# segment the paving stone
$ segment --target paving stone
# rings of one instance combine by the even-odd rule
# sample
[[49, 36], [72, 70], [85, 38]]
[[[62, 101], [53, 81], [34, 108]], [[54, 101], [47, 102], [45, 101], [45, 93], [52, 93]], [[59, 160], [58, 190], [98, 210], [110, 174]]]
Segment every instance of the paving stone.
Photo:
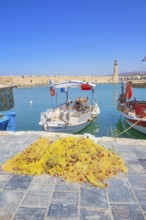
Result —
[[3, 191], [1, 192], [0, 193], [0, 219], [3, 220], [7, 220], [11, 219], [16, 210], [17, 207], [19, 203], [23, 196], [23, 193], [21, 192], [15, 192]]
[[79, 192], [79, 190], [80, 184], [76, 183], [69, 183], [64, 180], [65, 181], [62, 181], [58, 180], [55, 188], [56, 191], [70, 191]]
[[0, 155], [7, 155], [9, 152], [8, 148], [2, 147], [0, 147]]
[[114, 219], [115, 220], [145, 220], [145, 217], [144, 217], [142, 212], [141, 211], [139, 206], [135, 204], [112, 204], [111, 206]]
[[34, 176], [34, 177], [31, 183], [31, 185], [35, 184], [36, 186], [36, 184], [45, 185], [53, 185], [54, 186], [55, 185], [58, 178], [57, 178], [53, 176], [51, 176], [47, 174], [42, 174], [44, 175]]
[[22, 151], [26, 148], [28, 147], [40, 137], [38, 136], [36, 137], [31, 137], [25, 140], [23, 144], [19, 145], [19, 150], [23, 150]]
[[0, 168], [2, 171], [2, 165], [12, 156], [7, 155], [3, 155], [1, 156], [0, 157]]
[[108, 190], [109, 198], [110, 202], [129, 202], [131, 203], [136, 202], [134, 195], [132, 191], [128, 182], [128, 179], [126, 178], [119, 179], [118, 177], [113, 177], [109, 182], [109, 186]]
[[130, 147], [126, 146], [123, 147], [123, 143], [122, 145], [120, 144], [118, 145], [116, 145], [116, 147], [118, 155], [120, 155], [122, 158], [127, 159], [132, 159], [130, 158], [135, 159], [136, 158], [136, 154], [134, 153]]
[[35, 184], [31, 184], [29, 188], [29, 192], [39, 193], [43, 193], [44, 194], [45, 193], [49, 194], [53, 191], [51, 190], [54, 190], [54, 186], [52, 185], [47, 185]]
[[126, 164], [128, 168], [128, 173], [145, 173], [145, 169], [143, 167], [140, 163], [139, 160], [135, 159], [130, 160], [132, 159], [128, 160], [127, 159]]
[[55, 204], [59, 204], [66, 203], [71, 204], [73, 203], [77, 205], [78, 201], [78, 198], [79, 194], [75, 192], [62, 192], [54, 191], [51, 203]]
[[64, 204], [59, 204], [57, 205], [51, 204], [49, 208], [48, 215], [47, 217], [54, 217], [56, 220], [56, 217], [60, 217], [64, 219], [73, 218], [73, 217], [77, 217], [78, 214], [77, 207], [69, 205], [70, 204], [62, 205]]
[[11, 143], [9, 139], [9, 143], [10, 143], [17, 146], [18, 145], [24, 143], [24, 141], [29, 137], [25, 135], [13, 135], [15, 136], [11, 136]]
[[95, 187], [81, 187], [80, 200], [80, 206], [82, 207], [99, 208], [108, 208], [108, 204], [105, 191], [104, 189], [100, 189]]
[[51, 191], [50, 194], [35, 193], [31, 193], [29, 192], [25, 197], [22, 203], [22, 206], [28, 206], [43, 207], [47, 207], [49, 204], [49, 202], [51, 198]]
[[[146, 172], [146, 158], [139, 158], [138, 160], [139, 162], [145, 170]], [[145, 153], [145, 155], [146, 155], [146, 154]]]
[[14, 220], [44, 220], [46, 209], [44, 208], [34, 208], [24, 207], [20, 207], [17, 212], [14, 218]]
[[0, 154], [0, 163], [2, 160], [3, 162], [5, 158], [5, 162], [6, 161], [15, 155], [15, 149], [14, 151], [11, 149], [7, 149], [7, 152], [2, 154]]
[[81, 208], [80, 211], [80, 220], [111, 220], [111, 218], [110, 211], [108, 210], [95, 210], [97, 211], [93, 210], [90, 210], [86, 208]]
[[0, 145], [0, 155], [6, 155], [10, 153], [12, 154], [15, 150], [15, 147], [16, 149], [18, 145], [19, 147], [18, 143], [16, 147], [14, 146], [16, 145], [12, 144], [12, 142], [8, 142], [10, 143], [7, 143], [6, 147], [5, 145], [1, 145], [1, 142]]
[[19, 150], [20, 151], [24, 149], [24, 143], [18, 143], [17, 141], [15, 142], [9, 142], [7, 148], [8, 149], [11, 151], [15, 152], [17, 150], [18, 151]]
[[70, 218], [74, 218], [78, 216], [78, 194], [74, 192], [55, 192], [54, 191], [53, 196], [49, 209], [47, 217], [60, 217], [65, 219]]
[[[138, 146], [137, 144], [132, 147], [132, 152], [139, 158], [140, 157], [144, 157], [146, 154], [146, 147], [143, 146], [138, 145], [140, 146]], [[146, 146], [146, 144], [144, 145]]]
[[0, 173], [0, 189], [2, 189], [5, 184], [6, 184], [9, 179], [11, 175], [9, 174], [4, 174]]
[[40, 136], [39, 134], [31, 134], [29, 135], [28, 135], [27, 139], [23, 142], [25, 143], [23, 144], [28, 146], [38, 139]]
[[138, 190], [136, 191], [142, 190], [146, 190], [146, 174], [128, 174], [128, 177], [131, 184], [134, 190]]
[[75, 196], [75, 194], [71, 192], [61, 192], [55, 191], [54, 190], [52, 199], [51, 203], [56, 204], [62, 204], [67, 202], [68, 196], [68, 195], [72, 195]]
[[[132, 153], [132, 149], [127, 145], [123, 147], [123, 143], [121, 144], [121, 143], [117, 145], [116, 143], [116, 149], [122, 153], [128, 153], [128, 154]], [[135, 154], [134, 155], [135, 157]]]
[[26, 190], [29, 186], [33, 177], [27, 176], [13, 175], [5, 186], [4, 189], [7, 190]]
[[145, 213], [146, 211], [146, 190], [139, 190], [141, 191], [136, 191], [135, 193], [138, 200], [141, 206]]
[[13, 141], [15, 139], [16, 141], [16, 139], [15, 135], [11, 135], [7, 134], [8, 135], [4, 135], [1, 139], [1, 145], [0, 146], [1, 146], [5, 143], [6, 144]]
[[22, 144], [26, 141], [28, 141], [26, 140], [30, 137], [27, 135], [20, 135], [22, 136], [18, 135], [12, 135], [7, 138], [7, 136], [2, 143], [5, 143], [9, 145], [7, 146], [11, 146], [12, 148], [12, 146], [16, 147]]

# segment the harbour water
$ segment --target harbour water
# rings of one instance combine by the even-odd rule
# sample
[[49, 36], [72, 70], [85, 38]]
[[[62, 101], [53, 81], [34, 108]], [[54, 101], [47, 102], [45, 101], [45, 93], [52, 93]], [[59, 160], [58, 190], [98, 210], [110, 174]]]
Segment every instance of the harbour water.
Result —
[[[40, 112], [44, 111], [54, 105], [57, 97], [50, 97], [49, 91], [49, 87], [45, 86], [43, 87], [34, 87], [18, 88], [14, 88], [14, 92], [15, 106], [12, 110], [16, 112], [16, 131], [37, 131], [42, 130], [39, 124], [40, 116]], [[100, 109], [100, 114], [96, 120], [89, 126], [84, 130], [80, 133], [89, 133], [93, 134], [97, 137], [104, 136], [110, 136], [117, 135], [128, 127], [121, 116], [120, 112], [116, 110], [117, 100], [118, 96], [121, 91], [121, 83], [117, 84], [97, 84], [96, 89], [96, 95], [97, 99]], [[142, 134], [138, 132], [133, 129], [129, 129], [131, 130], [118, 137], [123, 137], [141, 139], [146, 139], [146, 135]], [[146, 100], [146, 88], [133, 88], [133, 97], [135, 97], [139, 100]], [[70, 99], [73, 100], [78, 96], [82, 96], [83, 91], [77, 90], [75, 89], [70, 92]], [[58, 103], [65, 99], [65, 94], [62, 93], [57, 99]], [[84, 91], [84, 97], [88, 96], [91, 100], [90, 94], [86, 91]]]

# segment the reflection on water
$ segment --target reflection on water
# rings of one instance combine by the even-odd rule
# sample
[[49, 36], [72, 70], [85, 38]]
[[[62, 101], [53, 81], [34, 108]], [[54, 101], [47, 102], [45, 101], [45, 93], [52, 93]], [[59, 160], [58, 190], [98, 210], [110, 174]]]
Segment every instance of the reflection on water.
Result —
[[97, 121], [96, 120], [98, 119], [94, 119], [89, 125], [88, 127], [87, 127], [83, 130], [78, 133], [78, 134], [82, 134], [87, 133], [97, 136], [97, 134], [99, 131], [99, 127]]
[[113, 94], [115, 102], [117, 102], [117, 100], [119, 96], [119, 84], [115, 84], [113, 88]]
[[[146, 138], [145, 134], [143, 134], [140, 132], [134, 129], [129, 127], [129, 126], [126, 122], [122, 116], [121, 116], [118, 121], [116, 125], [116, 127], [114, 131], [114, 135], [120, 137], [130, 138], [135, 139], [146, 139]], [[124, 133], [122, 132], [125, 131]]]

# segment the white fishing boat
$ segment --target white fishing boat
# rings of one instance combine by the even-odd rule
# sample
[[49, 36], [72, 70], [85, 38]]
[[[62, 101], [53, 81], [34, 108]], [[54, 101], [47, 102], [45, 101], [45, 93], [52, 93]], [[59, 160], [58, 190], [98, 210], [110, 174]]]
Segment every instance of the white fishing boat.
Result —
[[[95, 89], [96, 85], [94, 84], [76, 80], [70, 80], [72, 81], [61, 82], [63, 83], [53, 84], [51, 82], [50, 89], [50, 95], [56, 97], [55, 99], [58, 100], [57, 94], [59, 89], [59, 92], [65, 92], [66, 96], [66, 101], [61, 104], [49, 109], [44, 112], [41, 113], [41, 115], [39, 125], [43, 126], [42, 127], [42, 130], [50, 132], [57, 132], [68, 133], [72, 134], [77, 133], [87, 127], [93, 120], [95, 118], [100, 114], [100, 110], [98, 106], [98, 104], [95, 97]], [[79, 88], [84, 91], [86, 96], [84, 97], [78, 96], [74, 101], [69, 99], [69, 90], [71, 93], [72, 89], [76, 89]], [[90, 101], [88, 97], [86, 92], [90, 93], [92, 96], [92, 102], [94, 103], [89, 103]], [[77, 93], [78, 95], [78, 91], [77, 89]]]

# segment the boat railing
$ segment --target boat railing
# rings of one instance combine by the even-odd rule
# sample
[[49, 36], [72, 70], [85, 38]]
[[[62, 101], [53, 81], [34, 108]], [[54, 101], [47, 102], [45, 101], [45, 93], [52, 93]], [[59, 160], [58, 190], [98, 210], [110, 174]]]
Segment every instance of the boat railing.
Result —
[[66, 102], [65, 102], [63, 103], [62, 103], [52, 108], [53, 109], [55, 109], [61, 107], [61, 106], [66, 104]]
[[64, 110], [66, 109], [66, 102], [63, 103], [58, 105], [52, 108], [53, 112], [54, 111], [59, 108], [59, 109]]

